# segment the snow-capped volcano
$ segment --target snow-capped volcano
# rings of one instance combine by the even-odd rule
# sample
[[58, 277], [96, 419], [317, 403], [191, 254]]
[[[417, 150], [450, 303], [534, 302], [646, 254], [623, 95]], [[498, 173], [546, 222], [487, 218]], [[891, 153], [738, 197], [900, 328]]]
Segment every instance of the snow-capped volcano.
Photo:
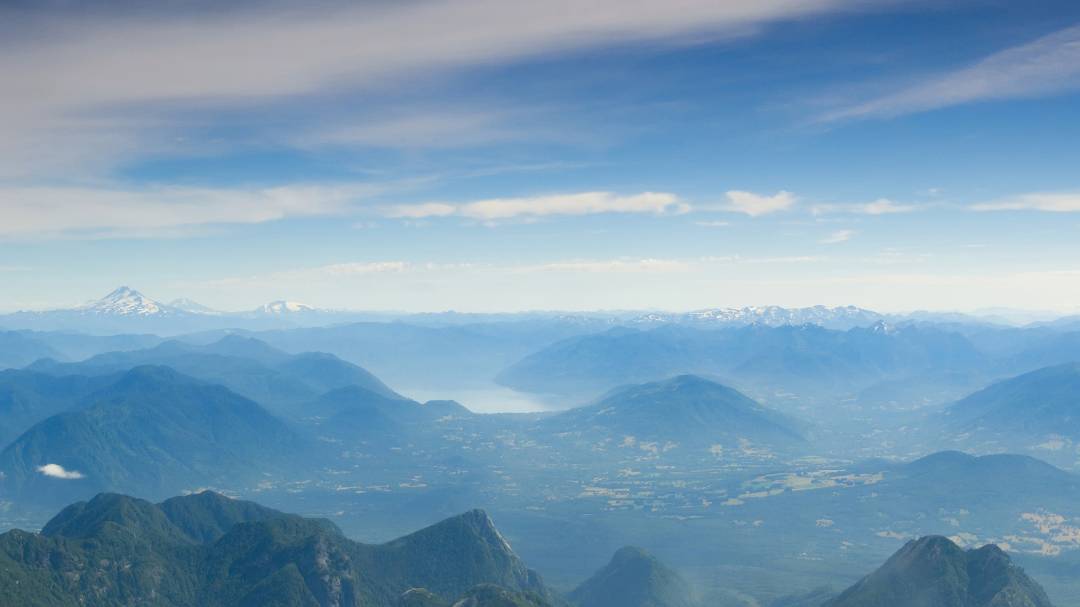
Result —
[[281, 315], [301, 313], [315, 312], [319, 310], [313, 306], [293, 301], [279, 300], [265, 304], [254, 311], [258, 315], [280, 316]]
[[221, 315], [220, 311], [211, 308], [194, 301], [188, 298], [179, 298], [169, 303], [168, 307], [194, 314], [217, 315]]
[[129, 287], [122, 286], [100, 299], [80, 306], [77, 311], [86, 314], [117, 316], [134, 316], [140, 317], [169, 316], [184, 313], [180, 310], [156, 301]]

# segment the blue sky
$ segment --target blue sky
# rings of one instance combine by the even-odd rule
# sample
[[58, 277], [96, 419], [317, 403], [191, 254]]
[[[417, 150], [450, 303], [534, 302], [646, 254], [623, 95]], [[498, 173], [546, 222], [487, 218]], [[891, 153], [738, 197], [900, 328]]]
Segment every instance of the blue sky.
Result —
[[0, 14], [0, 278], [5, 286], [0, 310], [73, 305], [126, 283], [162, 300], [185, 296], [222, 309], [244, 309], [281, 297], [334, 308], [421, 310], [700, 308], [713, 306], [852, 304], [888, 311], [1004, 306], [1073, 311], [1080, 296], [1080, 7], [1071, 2], [668, 1], [500, 2], [463, 1], [350, 4], [241, 3], [226, 11], [198, 1], [153, 9], [134, 4], [8, 3]]

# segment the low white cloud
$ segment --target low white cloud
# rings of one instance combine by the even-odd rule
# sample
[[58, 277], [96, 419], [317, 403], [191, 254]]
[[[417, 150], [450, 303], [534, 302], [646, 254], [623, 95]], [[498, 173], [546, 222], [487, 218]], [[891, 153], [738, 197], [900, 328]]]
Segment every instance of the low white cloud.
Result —
[[733, 190], [726, 192], [727, 204], [721, 206], [719, 210], [725, 210], [742, 213], [754, 217], [788, 210], [799, 200], [795, 195], [787, 191], [780, 191], [772, 195], [761, 194], [747, 191]]
[[849, 241], [856, 233], [852, 230], [843, 230], [835, 231], [819, 241], [822, 244], [837, 244]]
[[1001, 200], [974, 204], [967, 207], [973, 211], [1034, 211], [1064, 213], [1071, 212], [1080, 212], [1080, 193], [1029, 193]]
[[699, 221], [694, 224], [700, 227], [713, 228], [727, 227], [730, 226], [730, 223], [725, 221]]
[[75, 480], [85, 478], [85, 475], [78, 471], [66, 469], [58, 464], [50, 463], [38, 467], [37, 471], [46, 476], [53, 478], [68, 480]]
[[831, 112], [821, 117], [824, 122], [860, 118], [896, 116], [986, 100], [1046, 96], [1080, 87], [1080, 25], [1074, 25], [1025, 44], [1006, 49], [991, 55], [968, 67], [931, 77], [901, 90]]
[[379, 186], [362, 184], [337, 186], [289, 186], [255, 189], [224, 189], [177, 187], [126, 189], [68, 187], [0, 187], [0, 237], [16, 237], [40, 235], [82, 235], [96, 237], [183, 234], [182, 229], [225, 224], [253, 224], [290, 218], [340, 214], [353, 210], [355, 203], [384, 190]]
[[524, 217], [565, 216], [578, 216], [608, 213], [639, 214], [658, 214], [686, 212], [690, 208], [673, 194], [661, 192], [646, 192], [634, 195], [623, 196], [610, 192], [585, 192], [544, 196], [488, 199], [458, 204], [435, 202], [417, 204], [395, 205], [383, 209], [383, 215], [393, 218], [414, 219], [455, 216], [482, 221], [497, 221]]

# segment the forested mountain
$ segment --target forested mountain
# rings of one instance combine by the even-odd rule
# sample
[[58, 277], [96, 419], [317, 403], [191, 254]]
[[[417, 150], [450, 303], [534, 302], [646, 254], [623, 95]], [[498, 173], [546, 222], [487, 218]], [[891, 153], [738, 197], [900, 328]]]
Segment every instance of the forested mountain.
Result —
[[700, 604], [694, 600], [689, 585], [680, 575], [640, 548], [624, 547], [617, 551], [607, 565], [585, 581], [570, 593], [569, 598], [577, 607], [696, 607]]
[[29, 502], [52, 504], [90, 495], [102, 490], [135, 491], [148, 495], [164, 495], [204, 486], [237, 486], [289, 465], [287, 458], [304, 444], [298, 435], [256, 403], [221, 387], [187, 377], [169, 368], [145, 366], [124, 373], [116, 381], [86, 397], [83, 407], [57, 414], [34, 425], [0, 452], [0, 468], [5, 494]]
[[522, 605], [546, 607], [559, 599], [520, 561], [483, 511], [471, 511], [386, 544], [372, 545], [350, 541], [329, 521], [289, 515], [214, 494], [204, 493], [171, 499], [158, 505], [122, 495], [104, 494], [66, 508], [44, 527], [40, 535], [16, 530], [0, 535], [0, 589], [11, 604], [42, 607], [78, 605], [109, 607], [121, 604], [151, 604], [175, 607], [288, 606], [447, 605], [456, 600], [475, 607]]
[[1032, 580], [996, 545], [987, 545], [977, 549], [964, 550], [945, 537], [930, 536], [908, 542], [880, 568], [835, 598], [825, 603], [824, 607], [1052, 607], [1042, 588]]
[[693, 375], [683, 375], [665, 380], [615, 389], [594, 404], [570, 410], [545, 420], [540, 427], [551, 433], [592, 435], [618, 439], [631, 436], [640, 441], [670, 441], [698, 446], [720, 444], [734, 445], [740, 440], [784, 446], [803, 442], [795, 421], [766, 408], [743, 394], [726, 386]]

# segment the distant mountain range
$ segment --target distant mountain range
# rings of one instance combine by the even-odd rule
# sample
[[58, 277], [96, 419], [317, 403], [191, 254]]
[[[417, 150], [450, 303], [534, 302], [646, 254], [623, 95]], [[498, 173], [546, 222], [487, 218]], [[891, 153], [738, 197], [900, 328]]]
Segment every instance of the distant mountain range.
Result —
[[579, 396], [599, 393], [616, 386], [637, 381], [658, 379], [684, 373], [709, 375], [741, 388], [752, 386], [827, 394], [836, 389], [855, 391], [885, 380], [898, 379], [945, 369], [971, 371], [987, 364], [987, 357], [960, 333], [936, 328], [911, 325], [895, 326], [882, 321], [869, 327], [837, 331], [813, 325], [769, 327], [759, 325], [709, 330], [674, 325], [645, 330], [619, 328], [600, 333], [572, 337], [537, 351], [505, 369], [496, 378], [499, 383], [518, 390]]
[[880, 568], [835, 598], [826, 602], [822, 607], [1052, 607], [1043, 589], [1012, 562], [1002, 550], [993, 544], [965, 551], [945, 537], [929, 536], [908, 542]]
[[[296, 302], [284, 301], [276, 301], [265, 304], [251, 311], [228, 313], [213, 309], [186, 298], [177, 299], [168, 304], [158, 302], [129, 287], [122, 286], [100, 299], [78, 307], [71, 311], [87, 315], [139, 317], [163, 317], [189, 314], [214, 316], [233, 315], [240, 317], [277, 316], [283, 315], [322, 312], [317, 308]], [[70, 312], [66, 310], [58, 310], [53, 313]]]
[[483, 511], [470, 511], [384, 545], [367, 545], [349, 540], [329, 521], [284, 514], [247, 502], [234, 501], [213, 493], [199, 493], [155, 504], [123, 495], [103, 494], [65, 508], [37, 534], [16, 530], [0, 535], [0, 593], [5, 604], [43, 607], [81, 605], [101, 607], [132, 604], [166, 605], [176, 607], [359, 607], [365, 605], [448, 605], [460, 599], [472, 607], [551, 607], [562, 604], [537, 575], [523, 564]]
[[229, 334], [212, 343], [201, 345], [177, 341], [167, 341], [146, 349], [103, 353], [79, 362], [66, 363], [45, 359], [36, 362], [27, 369], [57, 375], [104, 375], [122, 372], [139, 366], [150, 365], [167, 366], [187, 375], [223, 385], [238, 393], [285, 414], [299, 413], [289, 408], [310, 401], [330, 390], [355, 385], [390, 398], [402, 398], [372, 374], [360, 367], [329, 354], [312, 352], [289, 354], [256, 339]]
[[262, 329], [310, 324], [328, 324], [355, 318], [353, 314], [320, 309], [300, 303], [287, 301], [273, 301], [250, 311], [230, 312], [218, 311], [187, 298], [181, 298], [168, 303], [157, 301], [129, 287], [121, 286], [102, 298], [73, 308], [41, 311], [23, 311], [0, 316], [0, 324], [8, 328], [49, 331], [56, 330], [79, 331], [89, 333], [115, 333], [148, 332], [167, 335], [206, 330], [230, 328]]
[[811, 324], [834, 329], [847, 329], [860, 326], [869, 326], [886, 319], [885, 315], [853, 306], [832, 307], [818, 306], [799, 308], [785, 308], [777, 306], [754, 306], [738, 308], [718, 308], [706, 309], [685, 313], [649, 313], [630, 319], [629, 325], [686, 324], [690, 325], [719, 327], [757, 324], [774, 327], [778, 326]]
[[0, 316], [0, 325], [10, 329], [57, 330], [77, 330], [95, 333], [154, 332], [165, 335], [204, 330], [234, 328], [254, 330], [298, 326], [322, 326], [346, 322], [381, 321], [404, 321], [427, 326], [443, 326], [536, 320], [595, 323], [605, 323], [609, 326], [646, 327], [664, 325], [678, 325], [705, 328], [718, 328], [757, 325], [773, 327], [809, 324], [839, 330], [870, 326], [878, 322], [931, 322], [985, 325], [1004, 322], [997, 318], [951, 313], [916, 312], [909, 314], [883, 314], [853, 306], [786, 308], [778, 306], [722, 307], [686, 312], [616, 312], [581, 314], [551, 313], [461, 314], [452, 312], [413, 314], [322, 309], [295, 301], [277, 300], [251, 310], [227, 312], [214, 309], [187, 298], [179, 298], [167, 303], [155, 300], [127, 286], [121, 286], [102, 298], [73, 308], [41, 311], [23, 311]]

